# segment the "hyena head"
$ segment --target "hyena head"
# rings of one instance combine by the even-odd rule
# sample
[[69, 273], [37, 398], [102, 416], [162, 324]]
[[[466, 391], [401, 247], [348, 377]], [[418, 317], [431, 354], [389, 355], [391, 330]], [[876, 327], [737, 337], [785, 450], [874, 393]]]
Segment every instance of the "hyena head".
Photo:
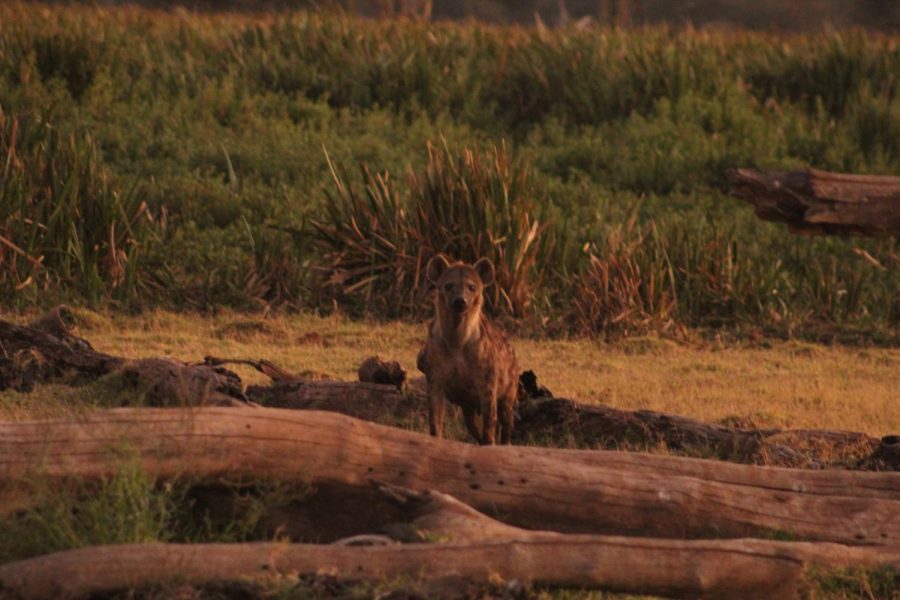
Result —
[[495, 270], [492, 262], [486, 258], [479, 259], [473, 266], [460, 262], [452, 264], [444, 254], [438, 254], [431, 258], [426, 268], [426, 277], [436, 288], [436, 308], [440, 312], [446, 309], [458, 315], [469, 313], [475, 314], [480, 311], [483, 304], [483, 288], [493, 283]]

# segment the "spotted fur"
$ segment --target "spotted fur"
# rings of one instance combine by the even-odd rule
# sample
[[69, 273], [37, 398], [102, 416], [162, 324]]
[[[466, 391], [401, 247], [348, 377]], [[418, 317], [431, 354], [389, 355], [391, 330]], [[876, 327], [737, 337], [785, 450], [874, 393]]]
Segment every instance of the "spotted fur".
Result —
[[417, 365], [427, 378], [430, 432], [433, 436], [442, 437], [445, 401], [461, 406], [468, 432], [481, 444], [494, 444], [497, 436], [504, 445], [510, 443], [518, 392], [518, 371], [514, 352], [503, 332], [486, 317], [483, 308], [483, 289], [494, 281], [494, 265], [484, 257], [472, 265], [457, 262], [451, 264], [446, 256], [438, 254], [429, 261], [426, 270], [427, 280], [434, 285], [435, 319], [430, 325], [428, 338], [418, 357]]

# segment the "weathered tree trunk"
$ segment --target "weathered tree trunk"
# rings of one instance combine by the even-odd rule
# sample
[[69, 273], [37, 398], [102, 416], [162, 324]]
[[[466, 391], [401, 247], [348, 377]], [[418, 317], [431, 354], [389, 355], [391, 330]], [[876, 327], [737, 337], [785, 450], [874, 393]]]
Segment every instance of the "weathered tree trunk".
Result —
[[[885, 454], [887, 443], [861, 433], [821, 430], [736, 429], [683, 417], [651, 411], [626, 411], [600, 405], [587, 405], [563, 398], [526, 398], [521, 402], [513, 440], [519, 442], [544, 442], [564, 437], [563, 441], [579, 447], [621, 449], [654, 449], [659, 447], [731, 461], [776, 466], [800, 467], [851, 466], [858, 464], [869, 469], [900, 470], [900, 460], [892, 459], [896, 454]], [[283, 408], [326, 410], [384, 424], [406, 423], [411, 426], [427, 424], [425, 394], [420, 387], [412, 386], [403, 393], [391, 385], [326, 381], [307, 381], [276, 384], [272, 386], [249, 386], [247, 396], [260, 405]], [[877, 456], [883, 456], [882, 460], [871, 460]]]
[[497, 577], [546, 585], [595, 588], [632, 593], [694, 597], [793, 597], [802, 583], [804, 574], [810, 566], [825, 567], [866, 566], [900, 568], [900, 547], [852, 547], [838, 544], [747, 540], [686, 541], [580, 535], [525, 530], [500, 523], [445, 494], [434, 491], [419, 493], [391, 488], [387, 491], [396, 496], [411, 514], [411, 524], [431, 539], [442, 539], [442, 543], [362, 547], [350, 545], [380, 538], [362, 536], [330, 546], [276, 543], [178, 545], [170, 544], [103, 546], [57, 553], [0, 566], [0, 586], [25, 598], [83, 596], [176, 581], [198, 584], [249, 577], [266, 578], [279, 573], [333, 572], [344, 578], [367, 580], [402, 577], [419, 580], [462, 579], [485, 583]]
[[734, 195], [753, 204], [757, 215], [762, 219], [787, 223], [792, 231], [806, 233], [879, 236], [888, 235], [900, 235], [900, 177], [840, 174], [812, 169], [804, 171], [760, 171], [749, 169], [733, 169], [727, 173]]
[[51, 380], [86, 380], [95, 379], [121, 366], [125, 360], [97, 352], [86, 341], [68, 334], [62, 319], [64, 309], [60, 306], [28, 326], [21, 326], [0, 320], [0, 390], [11, 387], [23, 391], [31, 391], [36, 383]]
[[242, 382], [236, 374], [223, 368], [206, 365], [189, 365], [167, 358], [157, 358], [130, 360], [98, 352], [85, 340], [72, 334], [70, 330], [72, 318], [65, 307], [59, 306], [25, 327], [0, 320], [0, 390], [9, 388], [29, 392], [39, 383], [58, 381], [77, 383], [93, 380], [117, 371], [141, 393], [143, 403], [162, 406], [209, 405], [246, 405]]
[[[530, 447], [484, 447], [443, 440], [325, 412], [248, 408], [201, 408], [188, 410], [126, 409], [98, 412], [78, 422], [51, 421], [0, 423], [0, 486], [35, 477], [98, 477], [112, 474], [117, 469], [114, 449], [126, 444], [138, 452], [145, 468], [163, 479], [185, 474], [210, 481], [226, 473], [231, 479], [270, 476], [284, 481], [362, 485], [372, 478], [414, 489], [440, 489], [479, 509], [500, 512], [511, 525], [569, 532], [624, 533], [671, 537], [738, 536], [776, 530], [809, 539], [856, 544], [900, 544], [900, 475], [891, 473], [783, 471], [769, 483], [770, 469], [753, 472], [754, 467], [727, 465], [726, 475], [716, 476], [723, 463], [647, 455], [559, 450]], [[665, 474], [676, 462], [692, 463], [693, 476]], [[623, 464], [644, 463], [643, 468], [623, 468]], [[747, 479], [739, 479], [740, 469], [747, 469]]]

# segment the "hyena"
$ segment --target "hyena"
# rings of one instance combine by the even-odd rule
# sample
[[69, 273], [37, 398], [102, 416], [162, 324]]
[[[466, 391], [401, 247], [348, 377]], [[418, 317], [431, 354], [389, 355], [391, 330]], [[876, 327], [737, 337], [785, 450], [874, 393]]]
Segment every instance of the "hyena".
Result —
[[439, 253], [428, 262], [425, 276], [435, 287], [434, 299], [436, 315], [430, 326], [427, 341], [418, 356], [417, 366], [426, 376], [429, 401], [430, 435], [441, 437], [446, 400], [461, 407], [468, 431], [480, 444], [494, 444], [499, 427], [499, 439], [502, 444], [510, 444], [518, 392], [518, 375], [515, 355], [503, 332], [486, 317], [483, 310], [483, 289], [493, 282], [495, 270], [492, 262], [484, 257], [471, 266], [461, 262], [451, 263], [445, 255]]

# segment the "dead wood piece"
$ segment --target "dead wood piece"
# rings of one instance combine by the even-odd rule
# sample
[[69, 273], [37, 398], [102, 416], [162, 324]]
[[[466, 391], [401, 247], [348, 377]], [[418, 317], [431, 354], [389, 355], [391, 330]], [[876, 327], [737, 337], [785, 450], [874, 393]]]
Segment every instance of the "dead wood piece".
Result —
[[265, 407], [331, 411], [372, 422], [393, 425], [401, 424], [427, 426], [426, 406], [421, 394], [401, 392], [396, 386], [376, 383], [330, 381], [304, 381], [300, 382], [276, 384], [271, 386], [249, 386], [246, 393], [250, 400]]
[[141, 404], [153, 406], [247, 406], [248, 402], [239, 376], [225, 368], [202, 365], [189, 365], [167, 358], [150, 358], [127, 362], [120, 370], [124, 380], [145, 391], [145, 395], [141, 400]]
[[738, 429], [648, 410], [626, 411], [600, 405], [588, 405], [561, 398], [539, 399], [521, 401], [519, 426], [526, 441], [552, 438], [562, 432], [578, 446], [615, 449], [628, 448], [652, 449], [662, 447], [691, 454], [739, 462], [776, 466], [819, 468], [835, 465], [848, 467], [871, 455], [879, 445], [878, 440], [859, 432], [808, 430]]
[[871, 236], [900, 235], [900, 177], [840, 174], [812, 169], [804, 171], [760, 171], [749, 169], [733, 169], [726, 174], [732, 187], [732, 194], [753, 204], [757, 215], [762, 219], [787, 223], [794, 232], [840, 235], [866, 235]]
[[[439, 489], [478, 509], [498, 512], [509, 525], [569, 532], [623, 533], [670, 537], [741, 536], [776, 530], [809, 539], [855, 544], [900, 544], [900, 474], [855, 472], [764, 469], [712, 461], [609, 452], [570, 451], [531, 447], [484, 447], [447, 441], [326, 412], [265, 409], [196, 408], [189, 411], [166, 409], [119, 409], [95, 413], [77, 423], [54, 420], [0, 424], [0, 485], [36, 478], [111, 476], [118, 467], [115, 453], [109, 452], [125, 440], [141, 457], [145, 468], [159, 478], [192, 475], [203, 482], [227, 474], [232, 478], [276, 477], [287, 483], [366, 485], [371, 478], [416, 489]], [[695, 476], [678, 474], [678, 462]], [[624, 464], [643, 466], [625, 470]]]
[[578, 587], [632, 593], [679, 597], [795, 598], [802, 585], [805, 572], [811, 567], [888, 567], [900, 570], [900, 549], [893, 547], [855, 547], [826, 543], [782, 542], [750, 539], [689, 541], [563, 534], [521, 530], [496, 523], [449, 496], [434, 492], [424, 494], [434, 526], [430, 534], [450, 532], [449, 542], [434, 544], [341, 544], [327, 545], [273, 543], [219, 544], [155, 544], [88, 547], [0, 565], [0, 587], [22, 598], [80, 597], [177, 581], [196, 584], [248, 578], [265, 579], [288, 573], [328, 573], [355, 580], [379, 580], [403, 577], [415, 580], [524, 581], [542, 585]]
[[358, 370], [358, 377], [360, 382], [393, 385], [402, 390], [403, 385], [406, 380], [406, 372], [397, 361], [391, 361], [387, 362], [382, 360], [377, 356], [373, 356], [366, 359], [360, 366]]
[[50, 333], [45, 329], [57, 329], [52, 320], [62, 317], [51, 314], [36, 321], [40, 328], [16, 325], [0, 319], [0, 390], [10, 388], [25, 392], [31, 391], [37, 383], [56, 380], [81, 381], [96, 379], [116, 369], [124, 363], [123, 359], [95, 351], [85, 340], [66, 334], [59, 337]]
[[298, 374], [292, 374], [282, 369], [270, 361], [263, 359], [256, 360], [242, 359], [227, 359], [210, 356], [206, 356], [201, 364], [207, 366], [219, 367], [226, 364], [242, 364], [254, 367], [258, 371], [266, 375], [276, 383], [281, 383], [305, 381], [309, 379]]

